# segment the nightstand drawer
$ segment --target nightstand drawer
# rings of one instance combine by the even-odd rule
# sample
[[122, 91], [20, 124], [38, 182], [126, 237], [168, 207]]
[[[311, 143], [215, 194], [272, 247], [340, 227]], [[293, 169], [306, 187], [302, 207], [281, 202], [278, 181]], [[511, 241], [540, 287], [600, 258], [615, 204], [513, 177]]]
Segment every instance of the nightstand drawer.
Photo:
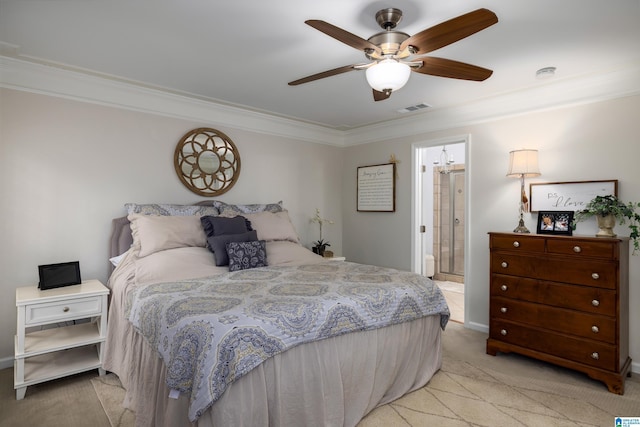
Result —
[[96, 296], [94, 297], [80, 298], [62, 301], [48, 303], [25, 305], [25, 325], [29, 326], [38, 324], [70, 320], [93, 316], [102, 314], [102, 296]]

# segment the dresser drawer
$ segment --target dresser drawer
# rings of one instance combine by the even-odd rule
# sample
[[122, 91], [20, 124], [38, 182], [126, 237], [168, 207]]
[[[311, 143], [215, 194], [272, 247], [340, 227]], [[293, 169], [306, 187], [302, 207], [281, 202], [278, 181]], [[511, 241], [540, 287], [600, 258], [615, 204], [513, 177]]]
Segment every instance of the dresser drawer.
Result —
[[490, 240], [490, 249], [497, 249], [512, 250], [518, 252], [536, 252], [543, 253], [545, 249], [545, 241], [544, 237], [537, 237], [517, 235], [491, 235]]
[[25, 305], [25, 325], [29, 326], [37, 324], [78, 319], [89, 317], [101, 314], [102, 306], [102, 296], [95, 296], [93, 297], [80, 298], [55, 302]]
[[617, 270], [617, 262], [598, 261], [593, 259], [583, 260], [576, 260], [565, 257], [535, 257], [503, 252], [494, 252], [491, 256], [491, 272], [495, 273], [515, 276], [534, 277], [545, 280], [605, 288], [615, 289], [618, 281]]
[[539, 304], [497, 297], [491, 299], [490, 308], [490, 318], [497, 318], [526, 324], [533, 327], [538, 327], [581, 337], [616, 344], [616, 322], [615, 317], [603, 316], [572, 310], [547, 306]]
[[554, 254], [560, 254], [577, 256], [582, 257], [596, 257], [606, 259], [616, 259], [616, 250], [618, 246], [618, 241], [604, 240], [600, 241], [594, 240], [575, 240], [551, 239], [547, 241], [547, 252]]
[[616, 313], [616, 291], [596, 287], [580, 286], [498, 274], [493, 274], [491, 278], [490, 292], [492, 297], [504, 297], [543, 304], [551, 306], [573, 309], [591, 313], [615, 317]]
[[546, 330], [510, 322], [506, 320], [492, 318], [490, 322], [490, 338], [569, 360], [611, 371], [619, 369], [616, 362], [616, 346], [602, 342], [574, 337]]

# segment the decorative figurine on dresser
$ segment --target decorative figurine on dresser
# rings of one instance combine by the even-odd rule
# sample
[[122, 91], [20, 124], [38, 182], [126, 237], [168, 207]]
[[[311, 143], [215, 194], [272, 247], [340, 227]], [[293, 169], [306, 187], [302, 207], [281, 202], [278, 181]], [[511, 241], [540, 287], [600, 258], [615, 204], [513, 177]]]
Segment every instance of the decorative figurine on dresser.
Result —
[[494, 356], [499, 352], [514, 352], [585, 373], [592, 378], [604, 382], [611, 393], [624, 394], [624, 378], [631, 375], [631, 360], [629, 356], [629, 239], [625, 237], [612, 238], [508, 233], [491, 232], [490, 240], [490, 330], [486, 345], [486, 353]]

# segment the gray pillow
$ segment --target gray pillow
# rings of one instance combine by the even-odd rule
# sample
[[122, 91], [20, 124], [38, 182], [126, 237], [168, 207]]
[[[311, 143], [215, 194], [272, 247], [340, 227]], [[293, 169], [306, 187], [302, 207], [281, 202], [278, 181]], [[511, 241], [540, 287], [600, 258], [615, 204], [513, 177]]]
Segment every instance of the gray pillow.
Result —
[[236, 242], [231, 242], [227, 244], [227, 251], [229, 259], [229, 271], [237, 271], [247, 269], [267, 266], [266, 243], [263, 239], [258, 241]]
[[227, 244], [231, 242], [238, 242], [257, 241], [257, 232], [253, 230], [244, 233], [236, 234], [224, 234], [207, 238], [208, 243], [214, 254], [216, 266], [224, 266], [229, 265], [229, 258], [227, 252]]
[[204, 216], [200, 218], [200, 220], [203, 226], [207, 238], [214, 236], [230, 234], [238, 234], [253, 230], [250, 221], [241, 216], [230, 217], [208, 216]]
[[266, 211], [271, 212], [280, 212], [284, 209], [282, 200], [276, 203], [260, 204], [228, 204], [217, 200], [213, 200], [212, 205], [220, 211], [220, 215], [226, 216], [241, 215], [245, 213], [254, 213]]

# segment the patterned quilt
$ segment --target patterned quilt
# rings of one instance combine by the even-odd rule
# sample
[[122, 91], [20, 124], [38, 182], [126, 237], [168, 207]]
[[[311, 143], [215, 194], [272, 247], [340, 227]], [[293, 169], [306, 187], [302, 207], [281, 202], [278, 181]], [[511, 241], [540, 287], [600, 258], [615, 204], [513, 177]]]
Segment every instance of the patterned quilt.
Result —
[[448, 307], [440, 290], [426, 277], [403, 271], [347, 262], [327, 262], [318, 264], [297, 266], [275, 266], [244, 270], [207, 278], [140, 286], [128, 295], [128, 317], [134, 326], [159, 353], [167, 366], [167, 386], [190, 396], [189, 418], [194, 421], [221, 396], [227, 386], [269, 358], [300, 344], [352, 332], [379, 328], [435, 314], [440, 314], [440, 325], [444, 329], [449, 317]]

